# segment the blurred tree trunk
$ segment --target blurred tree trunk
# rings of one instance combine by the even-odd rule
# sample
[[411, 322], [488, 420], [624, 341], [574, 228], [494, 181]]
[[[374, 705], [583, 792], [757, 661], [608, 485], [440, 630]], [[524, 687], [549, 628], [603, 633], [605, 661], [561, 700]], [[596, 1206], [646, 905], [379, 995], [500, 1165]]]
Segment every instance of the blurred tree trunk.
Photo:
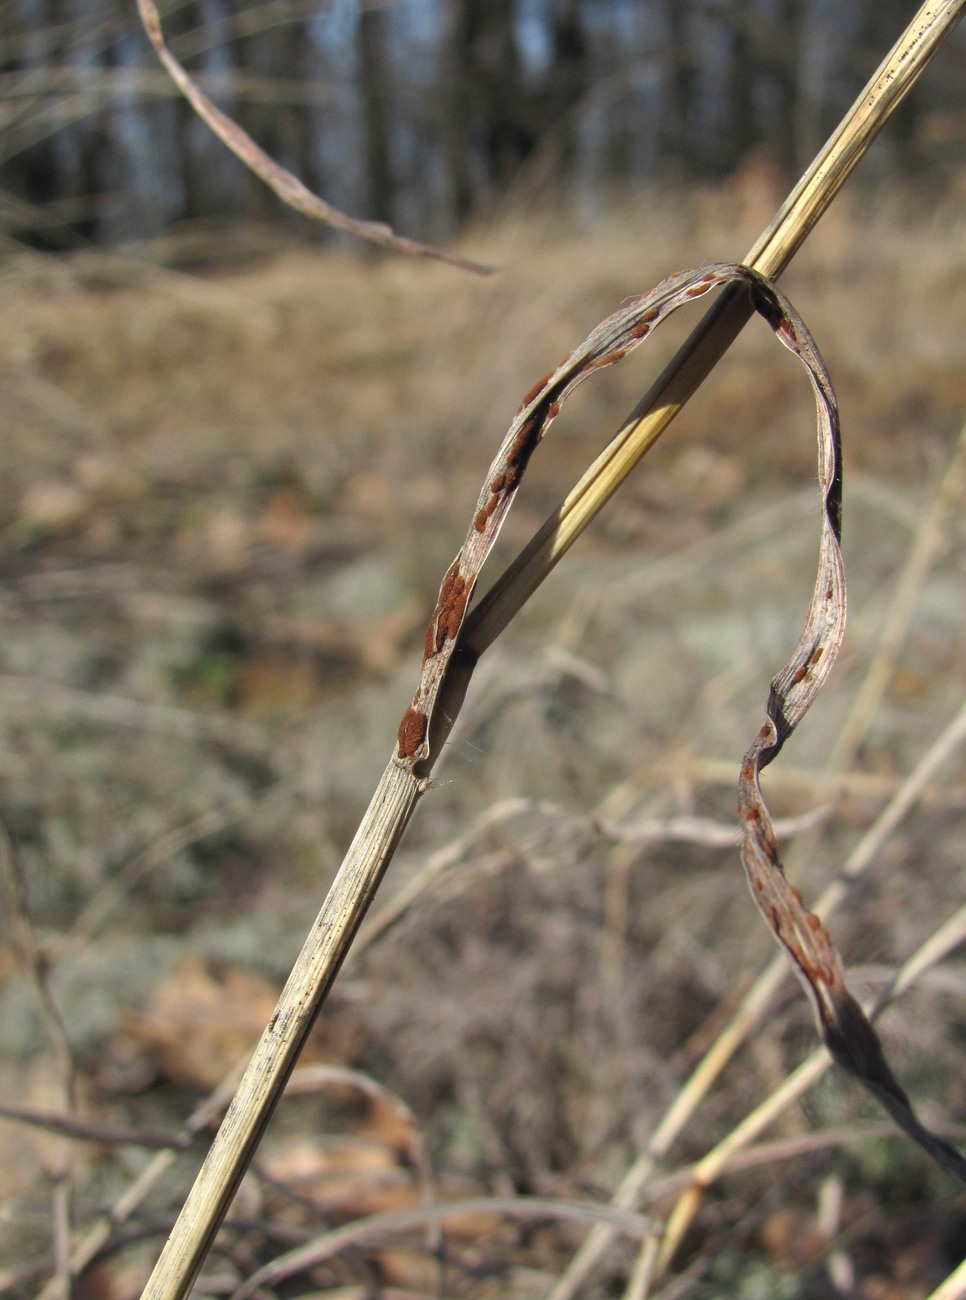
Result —
[[[266, 152], [301, 178], [310, 179], [314, 169], [314, 151], [310, 127], [312, 115], [296, 103], [272, 102], [271, 95], [258, 98], [240, 98], [237, 116], [240, 123]], [[237, 65], [240, 71], [258, 78], [298, 81], [303, 79], [311, 44], [305, 20], [291, 18], [240, 39], [237, 44]], [[251, 176], [247, 183], [247, 213], [266, 220], [279, 219], [278, 202], [260, 181]]]
[[760, 134], [769, 143], [776, 163], [793, 175], [806, 160], [800, 157], [799, 128], [803, 113], [802, 72], [807, 20], [805, 0], [780, 0], [766, 29], [765, 44], [761, 59], [762, 69], [767, 75], [772, 93], [772, 105], [768, 120]]
[[534, 142], [532, 132], [527, 128], [519, 55], [513, 28], [514, 0], [463, 0], [464, 25], [462, 34], [466, 68], [474, 84], [483, 152], [488, 180], [498, 192], [503, 189]]
[[732, 171], [739, 166], [741, 160], [759, 141], [756, 116], [755, 92], [757, 55], [755, 50], [753, 0], [732, 0], [730, 7], [730, 21], [727, 90], [728, 104], [726, 116], [728, 132], [722, 154], [723, 170]]
[[[801, 143], [800, 130], [804, 109], [804, 84], [806, 45], [808, 26], [808, 8], [805, 0], [783, 0], [780, 20], [784, 28], [785, 51], [779, 74], [782, 122], [779, 144], [780, 161], [796, 176], [809, 162]], [[881, 48], [880, 57], [889, 46], [885, 45]]]
[[690, 17], [690, 5], [687, 0], [661, 0], [667, 36], [667, 51], [664, 76], [663, 112], [658, 149], [661, 168], [676, 177], [686, 178], [694, 172], [695, 160], [691, 126], [697, 77], [696, 53], [692, 44]]
[[577, 125], [572, 113], [590, 89], [591, 79], [589, 62], [590, 50], [582, 14], [583, 0], [559, 0], [552, 17], [551, 26], [552, 61], [545, 78], [546, 90], [541, 115], [546, 126], [559, 132], [560, 138], [559, 158], [561, 174], [568, 179], [575, 168], [577, 149]]
[[365, 148], [365, 165], [369, 218], [392, 224], [394, 187], [391, 158], [389, 102], [391, 93], [386, 10], [380, 5], [360, 0], [358, 28], [358, 45]]
[[[227, 201], [240, 214], [249, 185], [245, 173], [207, 126], [185, 102], [176, 99], [169, 107], [179, 123], [177, 150], [183, 178], [185, 210], [193, 217], [209, 217], [224, 213]], [[201, 55], [195, 67], [202, 74], [212, 73], [225, 79], [229, 83], [214, 96], [220, 108], [232, 117], [238, 115], [239, 107], [233, 93], [232, 84], [237, 69], [234, 62], [237, 52], [232, 42], [226, 39], [214, 42]], [[190, 27], [205, 32], [227, 23], [231, 16], [231, 0], [198, 0], [197, 4], [187, 5], [178, 15], [182, 22], [190, 22]]]
[[436, 91], [436, 105], [443, 177], [443, 206], [447, 223], [453, 226], [461, 225], [472, 209], [474, 188], [471, 173], [469, 120], [471, 108], [469, 89], [466, 83], [461, 36], [462, 0], [441, 0], [440, 29]]
[[441, 58], [441, 134], [454, 218], [460, 223], [477, 207], [503, 191], [522, 160], [529, 154], [536, 140], [527, 92], [523, 83], [514, 27], [515, 0], [444, 0], [444, 46]]

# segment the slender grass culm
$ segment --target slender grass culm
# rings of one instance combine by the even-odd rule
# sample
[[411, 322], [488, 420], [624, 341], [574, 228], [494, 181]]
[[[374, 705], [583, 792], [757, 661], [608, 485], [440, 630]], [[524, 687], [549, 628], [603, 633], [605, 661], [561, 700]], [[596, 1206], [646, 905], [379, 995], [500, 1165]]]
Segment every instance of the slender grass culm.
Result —
[[[799, 645], [773, 684], [765, 722], [741, 769], [743, 857], [755, 901], [808, 987], [823, 1038], [836, 1060], [860, 1079], [913, 1139], [960, 1178], [966, 1167], [957, 1150], [922, 1125], [883, 1056], [867, 1013], [845, 988], [837, 957], [821, 924], [786, 881], [756, 778], [800, 720], [831, 669], [844, 629], [844, 581], [837, 539], [841, 483], [836, 403], [821, 359], [798, 315], [774, 284], [891, 114], [910, 90], [960, 16], [966, 0], [925, 3], [828, 142], [741, 264], [716, 263], [673, 276], [611, 316], [527, 395], [485, 479], [464, 545], [447, 570], [427, 629], [421, 679], [403, 717], [387, 767], [143, 1294], [153, 1300], [187, 1297], [350, 945], [421, 797], [427, 791], [435, 759], [453, 726], [476, 663], [603, 507], [708, 374], [752, 315], [757, 313], [807, 369], [818, 413], [822, 530], [816, 586]], [[645, 340], [671, 311], [718, 288], [722, 292], [678, 354], [564, 501], [478, 603], [472, 601], [477, 579], [535, 450], [571, 389], [596, 370], [614, 363]], [[646, 1296], [664, 1274], [723, 1156], [710, 1153], [681, 1194], [667, 1224], [658, 1229], [635, 1210], [642, 1189], [660, 1157], [734, 1051], [786, 968], [774, 964], [680, 1095], [615, 1198], [614, 1215], [595, 1224], [555, 1290], [555, 1300], [573, 1295], [615, 1233], [623, 1230], [643, 1241], [634, 1277], [635, 1294]], [[361, 229], [312, 196], [212, 106], [168, 53], [152, 0], [138, 0], [145, 26], [166, 67], [196, 109], [236, 152], [301, 211], [389, 246], [434, 257], [436, 251], [405, 244], [383, 228]], [[81, 1268], [99, 1246], [93, 1236], [76, 1248], [72, 1266]], [[191, 1127], [198, 1130], [225, 1100], [219, 1095]], [[165, 1164], [165, 1152], [140, 1176], [139, 1189]], [[592, 1224], [595, 1216], [575, 1209], [573, 1216]]]

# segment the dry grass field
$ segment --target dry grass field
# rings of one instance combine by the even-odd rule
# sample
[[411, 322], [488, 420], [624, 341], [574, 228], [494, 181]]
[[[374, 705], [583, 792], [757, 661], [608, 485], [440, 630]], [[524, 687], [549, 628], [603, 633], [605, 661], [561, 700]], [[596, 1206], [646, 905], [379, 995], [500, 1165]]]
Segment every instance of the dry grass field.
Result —
[[[578, 229], [555, 213], [508, 210], [465, 243], [501, 270], [485, 282], [440, 266], [198, 228], [130, 257], [13, 255], [0, 266], [0, 614], [0, 810], [8, 838], [0, 956], [0, 1098], [95, 1126], [85, 1140], [0, 1120], [0, 1284], [11, 1297], [41, 1295], [69, 1222], [78, 1241], [113, 1208], [101, 1253], [74, 1290], [84, 1300], [136, 1297], [205, 1149], [207, 1128], [160, 1171], [149, 1138], [175, 1133], [257, 1038], [383, 766], [418, 674], [422, 633], [441, 575], [463, 536], [488, 461], [525, 390], [612, 309], [679, 267], [741, 256], [771, 212], [772, 197], [748, 183], [717, 191], [632, 195]], [[538, 1218], [513, 1212], [519, 1197], [605, 1206], [774, 950], [740, 875], [733, 811], [739, 762], [759, 724], [769, 680], [794, 646], [811, 588], [819, 526], [812, 405], [800, 368], [753, 323], [696, 399], [480, 667], [460, 723], [209, 1263], [199, 1295], [234, 1295], [264, 1263], [366, 1215], [419, 1208], [428, 1196], [473, 1203], [446, 1222], [442, 1256], [424, 1231], [348, 1233], [308, 1266], [265, 1278], [259, 1297], [563, 1297], [568, 1267], [591, 1225], [548, 1206]], [[960, 193], [926, 207], [912, 194], [854, 188], [834, 207], [782, 283], [821, 346], [840, 396], [846, 452], [844, 549], [851, 596], [846, 646], [828, 687], [764, 783], [796, 885], [815, 902], [962, 706], [966, 641], [963, 417], [966, 412], [966, 225]], [[966, 1254], [966, 1198], [849, 1082], [829, 1071], [712, 1181], [657, 1295], [923, 1300]], [[953, 752], [856, 879], [830, 924], [859, 994], [871, 997], [962, 905], [966, 764]], [[689, 1184], [688, 1171], [779, 1085], [816, 1045], [810, 1011], [791, 978], [658, 1160], [636, 1207], [662, 1221]], [[966, 1123], [966, 963], [956, 943], [880, 1021], [894, 1067], [929, 1122], [956, 1139]], [[511, 556], [571, 485], [698, 315], [580, 388], [533, 463], [495, 560]], [[573, 1295], [630, 1296], [642, 1221], [628, 1214]], [[884, 673], [881, 699], [861, 694], [871, 671]], [[150, 1169], [143, 1200], [120, 1199]], [[143, 1144], [113, 1141], [121, 1128], [142, 1130]]]

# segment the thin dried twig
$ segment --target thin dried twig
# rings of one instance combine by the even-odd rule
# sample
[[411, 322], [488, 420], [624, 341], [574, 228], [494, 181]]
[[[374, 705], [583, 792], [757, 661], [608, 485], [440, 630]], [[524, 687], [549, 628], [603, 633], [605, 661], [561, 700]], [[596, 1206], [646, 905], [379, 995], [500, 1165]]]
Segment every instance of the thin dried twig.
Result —
[[[0, 867], [9, 884], [14, 935], [23, 970], [33, 984], [56, 1060], [64, 1112], [70, 1120], [76, 1115], [78, 1102], [78, 1078], [74, 1055], [64, 1021], [50, 985], [45, 956], [37, 941], [31, 917], [27, 883], [19, 856], [4, 823], [0, 820]], [[70, 1256], [71, 1187], [73, 1161], [69, 1146], [65, 1144], [52, 1171], [53, 1183], [54, 1275], [50, 1285], [53, 1295], [67, 1300], [71, 1293], [73, 1275]]]
[[[410, 1165], [417, 1177], [424, 1206], [429, 1209], [437, 1204], [436, 1182], [428, 1152], [415, 1115], [399, 1096], [362, 1071], [329, 1065], [310, 1065], [296, 1069], [289, 1081], [286, 1095], [298, 1095], [324, 1088], [352, 1088], [390, 1108], [401, 1121], [408, 1135], [404, 1148]], [[431, 1218], [427, 1222], [427, 1249], [438, 1256], [441, 1248], [441, 1233], [438, 1221]]]
[[170, 51], [164, 39], [158, 9], [152, 0], [137, 0], [139, 13], [145, 30], [158, 57], [171, 78], [198, 114], [231, 151], [286, 204], [309, 218], [389, 249], [441, 261], [475, 274], [490, 274], [492, 268], [438, 248], [397, 235], [388, 224], [350, 217], [312, 192], [292, 173], [276, 162], [235, 122], [215, 106]]
[[912, 547], [897, 581], [875, 657], [869, 667], [843, 728], [836, 741], [836, 753], [840, 765], [846, 765], [857, 749], [879, 707], [892, 678], [898, 653], [907, 634], [927, 574], [943, 545], [949, 523], [966, 495], [966, 423], [965, 423], [930, 507], [919, 527]]
[[495, 1217], [581, 1222], [607, 1221], [616, 1231], [633, 1238], [643, 1237], [652, 1227], [650, 1218], [643, 1214], [592, 1204], [533, 1197], [493, 1197], [443, 1203], [434, 1206], [388, 1211], [357, 1220], [298, 1247], [260, 1269], [232, 1294], [231, 1300], [249, 1300], [261, 1286], [276, 1284], [319, 1264], [348, 1248], [377, 1241], [389, 1235], [414, 1230], [433, 1220], [440, 1222], [451, 1216], [491, 1214]]
[[0, 696], [11, 706], [41, 707], [93, 720], [104, 725], [130, 727], [191, 740], [212, 738], [260, 749], [267, 747], [268, 739], [265, 731], [252, 724], [218, 714], [201, 712], [175, 706], [149, 703], [125, 697], [68, 687], [57, 682], [24, 674], [0, 673]]
[[[731, 1174], [802, 1157], [825, 1149], [855, 1145], [866, 1145], [875, 1140], [890, 1139], [903, 1140], [895, 1126], [887, 1121], [805, 1133], [795, 1137], [744, 1145], [741, 1150], [733, 1149], [726, 1168], [720, 1172]], [[654, 1179], [648, 1186], [643, 1198], [644, 1203], [651, 1203], [684, 1191], [694, 1183], [700, 1161]], [[943, 1135], [956, 1140], [966, 1138], [966, 1129], [961, 1125], [948, 1124], [943, 1126]], [[825, 1063], [826, 1069], [832, 1064], [828, 1055], [819, 1049], [814, 1055]]]
[[[460, 836], [431, 855], [416, 874], [399, 889], [398, 893], [370, 915], [360, 932], [352, 949], [352, 956], [354, 960], [399, 921], [440, 878], [450, 872], [463, 861], [468, 851], [476, 842], [489, 840], [492, 836], [494, 828], [511, 819], [526, 814], [533, 815], [540, 811], [548, 810], [548, 805], [538, 805], [532, 800], [521, 798], [512, 798], [499, 801], [484, 810]], [[552, 812], [563, 811], [551, 805]]]
[[[79, 1276], [111, 1239], [112, 1233], [134, 1213], [177, 1159], [177, 1150], [172, 1146], [158, 1152], [112, 1206], [88, 1230], [82, 1239], [75, 1245], [70, 1258], [70, 1266], [74, 1276]], [[179, 1147], [182, 1134], [188, 1144], [199, 1133], [210, 1126], [224, 1109], [237, 1085], [241, 1072], [241, 1064], [232, 1068], [216, 1089], [196, 1107], [176, 1137]], [[59, 1291], [53, 1280], [39, 1293], [38, 1300], [58, 1300]]]
[[187, 847], [214, 834], [275, 804], [292, 798], [298, 790], [295, 782], [279, 782], [253, 795], [246, 795], [221, 807], [211, 809], [197, 817], [164, 833], [126, 863], [91, 899], [77, 917], [71, 929], [68, 943], [86, 942], [103, 924], [112, 911], [137, 883], [153, 872], [164, 862]]
[[[903, 776], [851, 770], [840, 772], [786, 766], [769, 777], [771, 789], [826, 798], [833, 796], [873, 801], [888, 801], [905, 781]], [[734, 786], [734, 764], [725, 759], [694, 758], [687, 761], [687, 775], [697, 781]], [[922, 790], [920, 801], [924, 806], [936, 808], [961, 808], [966, 806], [966, 785], [941, 782]]]
[[35, 1110], [0, 1104], [0, 1118], [40, 1128], [75, 1140], [120, 1145], [128, 1145], [159, 1149], [184, 1149], [191, 1145], [191, 1137], [182, 1132], [172, 1133], [136, 1128], [128, 1128], [81, 1120], [66, 1114]]
[[0, 868], [9, 885], [11, 900], [10, 914], [12, 919], [16, 946], [19, 951], [22, 968], [32, 982], [44, 1016], [49, 1037], [57, 1058], [69, 1110], [75, 1110], [77, 1100], [77, 1077], [73, 1054], [63, 1019], [50, 987], [45, 956], [37, 941], [30, 913], [27, 884], [18, 853], [4, 823], [0, 820]]

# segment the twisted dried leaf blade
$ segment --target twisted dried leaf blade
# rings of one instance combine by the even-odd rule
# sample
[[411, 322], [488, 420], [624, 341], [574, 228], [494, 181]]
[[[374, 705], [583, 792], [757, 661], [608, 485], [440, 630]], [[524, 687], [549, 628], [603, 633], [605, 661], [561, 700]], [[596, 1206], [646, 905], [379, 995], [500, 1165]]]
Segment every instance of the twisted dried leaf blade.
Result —
[[874, 1029], [846, 985], [840, 961], [828, 934], [787, 880], [779, 860], [776, 835], [761, 794], [759, 775], [802, 719], [830, 673], [844, 637], [846, 613], [845, 575], [840, 546], [842, 502], [841, 454], [838, 410], [830, 377], [808, 329], [788, 300], [762, 275], [742, 265], [713, 264], [672, 276], [601, 323], [587, 339], [528, 393], [488, 471], [465, 542], [446, 573], [426, 632], [423, 668], [417, 692], [399, 727], [396, 760], [427, 775], [442, 743], [433, 723], [439, 716], [443, 741], [450, 730], [481, 647], [471, 644], [460, 663], [461, 635], [480, 571], [496, 539], [531, 456], [574, 388], [592, 373], [623, 358], [677, 308], [719, 286], [745, 284], [753, 308], [769, 324], [779, 341], [803, 363], [812, 385], [817, 414], [818, 475], [822, 491], [822, 528], [816, 581], [797, 649], [771, 683], [765, 721], [742, 765], [739, 790], [743, 862], [758, 909], [792, 959], [813, 1004], [820, 1032], [834, 1059], [870, 1091], [905, 1132], [944, 1167], [966, 1181], [966, 1162], [954, 1148], [928, 1131], [917, 1118], [908, 1097], [890, 1069]]
[[803, 326], [780, 295], [773, 291], [774, 304], [782, 310], [772, 323], [778, 338], [800, 357], [810, 373], [818, 411], [819, 478], [823, 497], [822, 529], [817, 577], [800, 639], [791, 657], [772, 681], [766, 706], [766, 720], [745, 756], [739, 778], [739, 814], [742, 826], [742, 860], [755, 902], [779, 942], [786, 949], [811, 1000], [822, 1039], [835, 1061], [873, 1094], [895, 1122], [940, 1165], [966, 1183], [966, 1159], [951, 1145], [928, 1130], [919, 1120], [908, 1097], [891, 1070], [872, 1024], [847, 986], [838, 954], [819, 918], [806, 907], [799, 892], [787, 881], [778, 853], [777, 838], [761, 792], [759, 772], [776, 757], [805, 714], [828, 677], [843, 640], [846, 614], [845, 576], [841, 552], [841, 454], [836, 403], [825, 369]]
[[729, 263], [715, 263], [675, 273], [604, 320], [527, 394], [486, 474], [465, 541], [446, 573], [427, 629], [420, 683], [398, 731], [397, 760], [426, 775], [451, 727], [476, 661], [521, 605], [512, 594], [503, 613], [488, 610], [486, 628], [469, 610], [480, 571], [496, 540], [531, 457], [572, 391], [595, 371], [613, 365], [635, 349], [673, 312], [716, 289], [734, 284], [754, 287], [757, 297], [754, 308], [766, 316], [774, 313], [767, 281], [746, 267]]

